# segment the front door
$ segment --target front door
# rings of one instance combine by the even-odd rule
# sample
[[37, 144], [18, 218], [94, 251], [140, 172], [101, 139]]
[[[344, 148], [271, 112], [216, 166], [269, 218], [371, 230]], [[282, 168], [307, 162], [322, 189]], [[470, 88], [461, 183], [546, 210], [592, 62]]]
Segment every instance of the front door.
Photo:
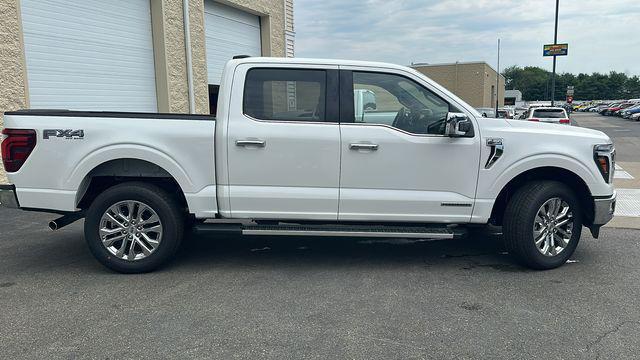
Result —
[[[444, 135], [446, 116], [448, 112], [460, 112], [454, 106], [411, 74], [393, 70], [378, 70], [385, 73], [353, 69], [341, 71], [341, 151], [342, 159], [339, 216], [340, 220], [353, 220], [411, 222], [469, 222], [472, 213], [478, 176], [480, 147], [478, 131], [473, 138], [451, 138]], [[370, 94], [368, 101], [353, 101], [363, 93]], [[354, 109], [357, 104], [365, 104], [363, 109]]]
[[229, 207], [233, 218], [337, 220], [340, 157], [338, 113], [337, 66], [332, 69], [313, 67], [243, 67], [237, 68], [234, 78], [234, 86], [229, 115], [227, 151], [228, 159], [228, 184], [223, 186], [223, 190], [228, 191]]

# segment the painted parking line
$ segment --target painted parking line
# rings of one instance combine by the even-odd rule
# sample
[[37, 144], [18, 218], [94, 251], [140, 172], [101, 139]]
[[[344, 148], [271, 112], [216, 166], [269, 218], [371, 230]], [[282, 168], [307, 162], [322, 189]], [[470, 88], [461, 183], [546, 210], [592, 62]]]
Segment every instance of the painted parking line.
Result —
[[617, 179], [634, 179], [634, 177], [617, 164], [615, 165], [615, 169], [614, 178]]
[[636, 217], [640, 217], [640, 189], [616, 189], [617, 194], [616, 209], [614, 214], [615, 216]]

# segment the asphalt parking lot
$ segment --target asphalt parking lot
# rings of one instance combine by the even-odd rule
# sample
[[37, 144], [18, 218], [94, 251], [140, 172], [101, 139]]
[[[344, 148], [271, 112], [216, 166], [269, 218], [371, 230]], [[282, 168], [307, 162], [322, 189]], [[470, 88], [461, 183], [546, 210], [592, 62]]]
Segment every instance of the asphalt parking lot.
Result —
[[[636, 358], [640, 347], [640, 230], [604, 227], [600, 240], [595, 240], [585, 230], [580, 246], [568, 264], [556, 270], [541, 272], [527, 270], [513, 263], [500, 244], [499, 236], [482, 230], [465, 240], [432, 241], [302, 238], [189, 238], [174, 263], [158, 272], [141, 275], [118, 275], [103, 268], [94, 260], [84, 244], [81, 221], [57, 232], [49, 232], [45, 226], [51, 215], [0, 209], [0, 358], [202, 358], [347, 359], [538, 358], [561, 359]], [[637, 180], [634, 163], [639, 160], [636, 133], [640, 124], [576, 113], [573, 118], [580, 126], [601, 127], [614, 134], [621, 164]], [[619, 179], [626, 187], [635, 184], [633, 179]], [[625, 217], [630, 225], [639, 219]]]

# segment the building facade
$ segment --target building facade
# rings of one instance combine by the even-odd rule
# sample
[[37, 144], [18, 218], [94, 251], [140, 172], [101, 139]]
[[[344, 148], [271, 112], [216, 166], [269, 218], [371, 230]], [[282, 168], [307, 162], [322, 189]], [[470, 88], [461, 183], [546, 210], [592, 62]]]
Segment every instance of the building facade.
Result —
[[2, 0], [0, 4], [0, 126], [3, 112], [27, 108], [176, 113], [192, 113], [207, 114], [216, 110], [218, 88], [224, 63], [236, 55], [265, 56], [293, 56], [295, 35], [293, 20], [293, 0], [114, 0], [93, 2], [61, 0]]
[[518, 90], [514, 89], [510, 90], [506, 90], [505, 93], [505, 105], [512, 106], [520, 106], [524, 103], [522, 100], [522, 92]]
[[424, 74], [461, 98], [475, 108], [488, 107], [495, 107], [496, 97], [499, 99], [499, 105], [504, 107], [505, 80], [502, 74], [496, 88], [497, 72], [485, 62], [456, 62], [458, 63], [438, 64], [412, 64], [411, 66], [418, 71]]

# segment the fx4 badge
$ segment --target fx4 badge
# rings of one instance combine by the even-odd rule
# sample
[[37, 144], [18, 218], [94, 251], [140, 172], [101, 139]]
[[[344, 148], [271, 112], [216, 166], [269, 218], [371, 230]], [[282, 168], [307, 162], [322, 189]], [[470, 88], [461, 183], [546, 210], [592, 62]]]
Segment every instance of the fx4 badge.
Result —
[[65, 130], [61, 129], [45, 129], [43, 132], [43, 139], [49, 139], [52, 137], [68, 139], [84, 139], [84, 130], [75, 130], [69, 129]]

